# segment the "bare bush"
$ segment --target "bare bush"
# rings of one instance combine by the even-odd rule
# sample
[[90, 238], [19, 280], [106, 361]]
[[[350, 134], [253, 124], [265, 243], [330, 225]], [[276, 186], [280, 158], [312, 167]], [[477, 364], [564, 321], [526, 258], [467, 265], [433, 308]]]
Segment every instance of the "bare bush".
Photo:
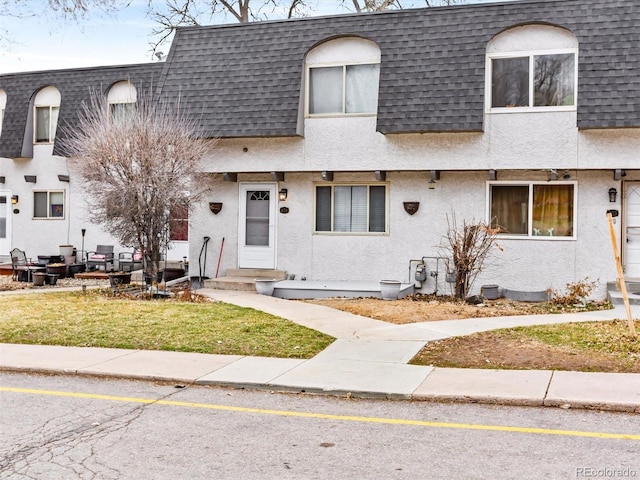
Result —
[[455, 276], [455, 290], [454, 295], [457, 299], [464, 300], [472, 288], [474, 281], [483, 268], [485, 262], [494, 248], [503, 250], [496, 242], [499, 229], [491, 228], [486, 222], [464, 221], [460, 227], [457, 223], [456, 217], [453, 213], [451, 216], [447, 215], [447, 232], [444, 239], [443, 247], [447, 273]]
[[136, 248], [145, 253], [145, 272], [155, 278], [162, 253], [168, 248], [170, 209], [188, 211], [190, 205], [197, 201], [206, 190], [206, 186], [197, 185], [192, 180], [203, 157], [210, 147], [210, 142], [202, 139], [198, 127], [181, 110], [178, 104], [154, 99], [149, 91], [138, 96], [138, 102], [115, 116], [103, 95], [94, 94], [90, 105], [85, 105], [76, 129], [66, 129], [65, 150], [70, 161], [70, 168], [79, 175], [90, 209], [90, 220], [99, 225], [119, 240], [121, 244]]

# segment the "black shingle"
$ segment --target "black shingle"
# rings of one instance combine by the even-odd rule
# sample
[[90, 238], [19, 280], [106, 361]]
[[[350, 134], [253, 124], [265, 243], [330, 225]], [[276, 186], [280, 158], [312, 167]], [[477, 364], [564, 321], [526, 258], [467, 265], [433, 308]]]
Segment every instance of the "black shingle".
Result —
[[72, 125], [76, 123], [83, 103], [89, 103], [93, 92], [106, 92], [110, 86], [119, 81], [129, 80], [139, 89], [146, 89], [158, 83], [165, 64], [159, 63], [148, 64], [41, 71], [35, 72], [0, 75], [0, 88], [6, 92], [7, 100], [0, 139], [0, 157], [16, 158], [22, 156], [23, 139], [26, 131], [30, 103], [33, 96], [43, 87], [54, 86], [60, 91], [61, 99], [59, 122], [53, 154], [62, 154], [64, 129], [59, 126], [65, 124]]
[[228, 137], [297, 135], [297, 130], [305, 55], [314, 46], [329, 38], [354, 34], [375, 41], [381, 49], [381, 62], [377, 129], [384, 133], [467, 131], [481, 131], [483, 127], [486, 45], [495, 35], [512, 26], [537, 22], [556, 25], [572, 30], [579, 42], [579, 75], [578, 128], [640, 127], [640, 3], [636, 0], [611, 0], [586, 4], [583, 0], [526, 0], [515, 2], [417, 9], [365, 14], [178, 29], [162, 75], [162, 64], [42, 72], [0, 76], [0, 85], [7, 93], [7, 107], [0, 145], [0, 156], [18, 156], [21, 148], [30, 96], [43, 85], [57, 85], [63, 96], [60, 116], [63, 122], [72, 123], [81, 103], [88, 99], [91, 88], [105, 88], [115, 81], [130, 78], [136, 85], [141, 81], [158, 84], [163, 95], [177, 98], [202, 122], [206, 135]]

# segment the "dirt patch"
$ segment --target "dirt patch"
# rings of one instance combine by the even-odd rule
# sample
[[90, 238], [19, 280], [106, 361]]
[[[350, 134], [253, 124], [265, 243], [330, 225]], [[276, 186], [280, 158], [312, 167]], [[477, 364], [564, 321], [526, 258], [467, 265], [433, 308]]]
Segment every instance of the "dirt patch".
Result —
[[[480, 333], [431, 342], [412, 360], [412, 364], [431, 365], [440, 367], [469, 368], [530, 369], [640, 373], [640, 357], [626, 355], [586, 348], [576, 348], [568, 345], [552, 345], [518, 334], [511, 334], [512, 329]], [[385, 301], [375, 298], [364, 298], [348, 299], [344, 298], [307, 300], [309, 302], [396, 324], [504, 316], [579, 312], [587, 309], [580, 306], [562, 306], [545, 303], [512, 302], [504, 299], [489, 301], [479, 305], [471, 305], [455, 301], [447, 297], [434, 298], [430, 296], [415, 295], [404, 299], [393, 301]], [[607, 303], [589, 305], [588, 310], [611, 308]], [[625, 337], [624, 322], [620, 322], [618, 336]]]
[[575, 307], [571, 309], [550, 306], [549, 304], [540, 304], [502, 300], [488, 300], [478, 305], [473, 305], [453, 300], [449, 297], [437, 297], [430, 295], [421, 295], [417, 294], [398, 300], [386, 301], [376, 298], [345, 298], [315, 299], [305, 300], [305, 302], [323, 305], [355, 314], [396, 324], [405, 324], [423, 322], [489, 317], [521, 315], [532, 315], [546, 313], [561, 313], [569, 311], [581, 311]]

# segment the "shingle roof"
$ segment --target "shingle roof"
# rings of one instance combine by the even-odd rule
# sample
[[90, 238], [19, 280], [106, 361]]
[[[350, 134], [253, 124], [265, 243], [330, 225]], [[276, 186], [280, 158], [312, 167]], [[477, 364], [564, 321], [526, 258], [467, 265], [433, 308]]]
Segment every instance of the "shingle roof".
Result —
[[377, 127], [383, 133], [438, 131], [480, 131], [483, 127], [486, 44], [494, 36], [510, 26], [535, 22], [554, 24], [571, 30], [579, 40], [579, 91], [578, 124], [579, 128], [624, 127], [640, 126], [640, 3], [636, 0], [609, 0], [605, 2], [585, 2], [581, 0], [532, 0], [517, 2], [417, 9], [377, 13], [205, 27], [190, 27], [177, 30], [169, 57], [170, 67], [161, 87], [165, 95], [181, 95], [182, 103], [201, 118], [205, 131], [214, 137], [296, 135], [305, 55], [318, 42], [340, 35], [358, 35], [375, 41], [382, 50]]
[[106, 92], [110, 86], [119, 81], [129, 80], [139, 89], [145, 89], [158, 83], [164, 66], [163, 62], [145, 64], [46, 71], [0, 75], [0, 88], [5, 91], [7, 98], [0, 139], [0, 157], [16, 158], [23, 155], [23, 142], [27, 126], [30, 103], [33, 97], [43, 86], [55, 86], [61, 93], [61, 102], [59, 116], [59, 126], [54, 147], [54, 154], [62, 154], [61, 148], [64, 132], [60, 125], [75, 124], [82, 109], [83, 102], [90, 103], [92, 92]]
[[[560, 26], [572, 30], [579, 42], [578, 128], [640, 127], [640, 3], [636, 0], [612, 0], [586, 3], [582, 0], [525, 0], [513, 2], [405, 10], [376, 13], [178, 29], [166, 63], [92, 68], [0, 75], [0, 87], [8, 94], [0, 144], [0, 157], [21, 157], [31, 96], [45, 85], [55, 85], [62, 94], [60, 123], [74, 125], [83, 102], [88, 102], [92, 90], [104, 91], [116, 81], [129, 79], [136, 85], [158, 85], [163, 95], [181, 99], [181, 104], [197, 117], [206, 135], [214, 137], [289, 136], [298, 135], [305, 54], [322, 41], [338, 36], [355, 35], [375, 41], [381, 49], [381, 61], [377, 129], [384, 133], [443, 131], [481, 131], [483, 127], [486, 46], [493, 36], [512, 26], [541, 22]], [[59, 128], [54, 153], [61, 153], [61, 132]]]

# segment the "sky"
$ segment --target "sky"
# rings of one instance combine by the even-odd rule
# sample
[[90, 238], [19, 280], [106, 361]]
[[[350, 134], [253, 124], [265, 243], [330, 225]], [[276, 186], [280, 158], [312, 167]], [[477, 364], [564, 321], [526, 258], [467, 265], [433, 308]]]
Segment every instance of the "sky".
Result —
[[[86, 18], [76, 21], [63, 19], [59, 16], [47, 13], [47, 0], [25, 0], [32, 11], [38, 11], [38, 15], [25, 16], [21, 18], [6, 17], [0, 18], [0, 74], [42, 70], [141, 63], [157, 61], [152, 52], [151, 44], [156, 38], [151, 34], [157, 23], [147, 16], [147, 0], [131, 0], [128, 7], [115, 13], [107, 14], [98, 10], [90, 12]], [[313, 15], [329, 15], [348, 12], [340, 4], [340, 0], [308, 0], [314, 11]], [[424, 1], [404, 0], [404, 8], [424, 6]], [[211, 20], [212, 24], [230, 22], [234, 20], [222, 17]], [[170, 45], [165, 44], [159, 49], [167, 55]], [[469, 0], [469, 4], [487, 2], [492, 0]], [[165, 0], [153, 0], [163, 4]]]

